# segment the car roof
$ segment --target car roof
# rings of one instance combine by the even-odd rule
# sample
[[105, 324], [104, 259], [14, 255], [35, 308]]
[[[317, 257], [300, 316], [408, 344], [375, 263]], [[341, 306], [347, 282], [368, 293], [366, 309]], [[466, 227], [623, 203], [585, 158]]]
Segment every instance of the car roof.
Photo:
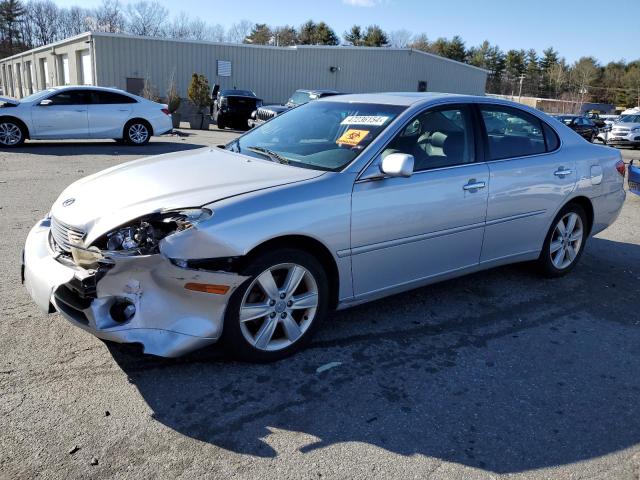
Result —
[[[410, 106], [418, 104], [426, 104], [441, 99], [458, 99], [465, 102], [475, 98], [479, 98], [486, 99], [487, 97], [445, 93], [431, 92], [385, 92], [381, 93], [353, 94], [347, 94], [318, 100], [323, 101], [354, 103], [366, 103], [405, 106]], [[495, 103], [504, 103], [498, 101]]]
[[317, 94], [322, 94], [326, 93], [333, 94], [338, 94], [343, 93], [336, 90], [328, 89], [299, 89], [295, 91], [297, 92], [301, 92]]
[[62, 91], [72, 89], [83, 89], [99, 91], [104, 91], [122, 94], [133, 96], [135, 95], [118, 88], [114, 87], [105, 87], [86, 85], [66, 85], [64, 86], [57, 86], [49, 87], [45, 90], [54, 91]]

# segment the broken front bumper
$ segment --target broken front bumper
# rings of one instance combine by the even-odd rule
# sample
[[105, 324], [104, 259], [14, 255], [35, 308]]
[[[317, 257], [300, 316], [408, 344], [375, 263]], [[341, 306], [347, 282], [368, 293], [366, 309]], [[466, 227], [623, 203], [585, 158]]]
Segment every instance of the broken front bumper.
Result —
[[[59, 257], [49, 244], [50, 222], [46, 218], [34, 226], [26, 240], [23, 263], [25, 287], [39, 308], [48, 313], [54, 308], [73, 324], [103, 339], [123, 343], [140, 343], [146, 353], [168, 357], [175, 357], [213, 343], [219, 338], [222, 332], [225, 308], [231, 294], [246, 278], [234, 273], [186, 269], [177, 266], [161, 254], [142, 256], [109, 256], [109, 268], [85, 269]], [[222, 285], [230, 287], [225, 294], [215, 294], [185, 289], [187, 283]], [[135, 313], [126, 321], [114, 318], [113, 306], [123, 302], [134, 305]]]

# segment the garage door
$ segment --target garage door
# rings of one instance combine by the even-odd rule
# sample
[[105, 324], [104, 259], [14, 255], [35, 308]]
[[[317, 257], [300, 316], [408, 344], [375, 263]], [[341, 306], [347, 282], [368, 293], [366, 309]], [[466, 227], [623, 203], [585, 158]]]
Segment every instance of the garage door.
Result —
[[92, 85], [93, 83], [90, 51], [86, 50], [82, 52], [81, 51], [80, 55], [82, 74], [82, 83], [85, 85]]

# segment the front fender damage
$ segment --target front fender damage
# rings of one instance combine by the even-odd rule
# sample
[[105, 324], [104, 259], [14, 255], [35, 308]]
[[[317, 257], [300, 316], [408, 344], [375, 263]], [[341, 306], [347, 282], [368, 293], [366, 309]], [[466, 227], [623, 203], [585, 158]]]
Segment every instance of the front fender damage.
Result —
[[[102, 272], [96, 280], [95, 297], [83, 312], [87, 320], [74, 323], [103, 339], [124, 343], [140, 343], [146, 353], [168, 357], [174, 357], [213, 343], [220, 337], [223, 327], [225, 309], [231, 294], [248, 278], [233, 272], [185, 268], [178, 266], [162, 253], [150, 255], [133, 256], [123, 255], [116, 252], [97, 252], [93, 249], [92, 254], [102, 267], [92, 271]], [[215, 294], [184, 288], [189, 284], [198, 284], [228, 287], [223, 294]], [[128, 306], [126, 319], [117, 314], [121, 305]]]

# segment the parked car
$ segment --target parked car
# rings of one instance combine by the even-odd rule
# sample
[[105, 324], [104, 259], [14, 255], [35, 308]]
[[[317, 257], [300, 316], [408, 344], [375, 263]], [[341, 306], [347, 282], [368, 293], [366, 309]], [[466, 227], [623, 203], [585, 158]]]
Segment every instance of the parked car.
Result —
[[[513, 262], [534, 261], [547, 277], [563, 276], [576, 267], [589, 238], [615, 222], [625, 198], [624, 181], [625, 167], [618, 150], [581, 141], [569, 128], [535, 109], [492, 98], [428, 93], [342, 95], [315, 101], [291, 110], [221, 147], [174, 153], [123, 164], [73, 183], [54, 201], [49, 214], [31, 229], [24, 248], [24, 277], [27, 290], [43, 312], [57, 310], [73, 324], [105, 340], [141, 344], [145, 352], [163, 356], [177, 356], [220, 340], [232, 354], [251, 361], [270, 361], [289, 355], [304, 346], [333, 308], [342, 309], [433, 282]], [[505, 127], [487, 130], [483, 124], [488, 118]]]
[[321, 90], [323, 89], [310, 90], [300, 89], [295, 91], [291, 98], [283, 105], [275, 105], [261, 106], [253, 112], [248, 121], [248, 127], [253, 128], [292, 108], [318, 99], [341, 94], [342, 93], [334, 90]]
[[556, 118], [587, 140], [591, 142], [595, 141], [599, 132], [599, 128], [588, 118], [577, 115], [557, 115]]
[[625, 145], [637, 148], [640, 146], [640, 113], [637, 114], [623, 115], [612, 125], [606, 141], [608, 145], [617, 146]]
[[219, 129], [223, 129], [227, 126], [232, 126], [241, 127], [246, 129], [248, 120], [253, 112], [262, 104], [262, 100], [256, 96], [254, 92], [248, 90], [230, 89], [225, 89], [218, 92], [212, 104], [212, 118]]
[[585, 112], [584, 117], [590, 120], [594, 123], [596, 127], [601, 128], [602, 128], [606, 125], [605, 121], [603, 117], [599, 112], [592, 111], [590, 112]]
[[105, 139], [109, 138], [135, 145], [145, 145], [153, 135], [162, 135], [172, 130], [171, 115], [166, 105], [154, 102], [118, 89], [86, 86], [66, 86], [51, 88], [35, 93], [20, 100], [0, 97], [0, 147], [14, 147], [20, 145], [27, 139]]
[[634, 165], [634, 160], [631, 160], [629, 167], [629, 173], [628, 177], [629, 191], [638, 195], [640, 195], [640, 167]]

